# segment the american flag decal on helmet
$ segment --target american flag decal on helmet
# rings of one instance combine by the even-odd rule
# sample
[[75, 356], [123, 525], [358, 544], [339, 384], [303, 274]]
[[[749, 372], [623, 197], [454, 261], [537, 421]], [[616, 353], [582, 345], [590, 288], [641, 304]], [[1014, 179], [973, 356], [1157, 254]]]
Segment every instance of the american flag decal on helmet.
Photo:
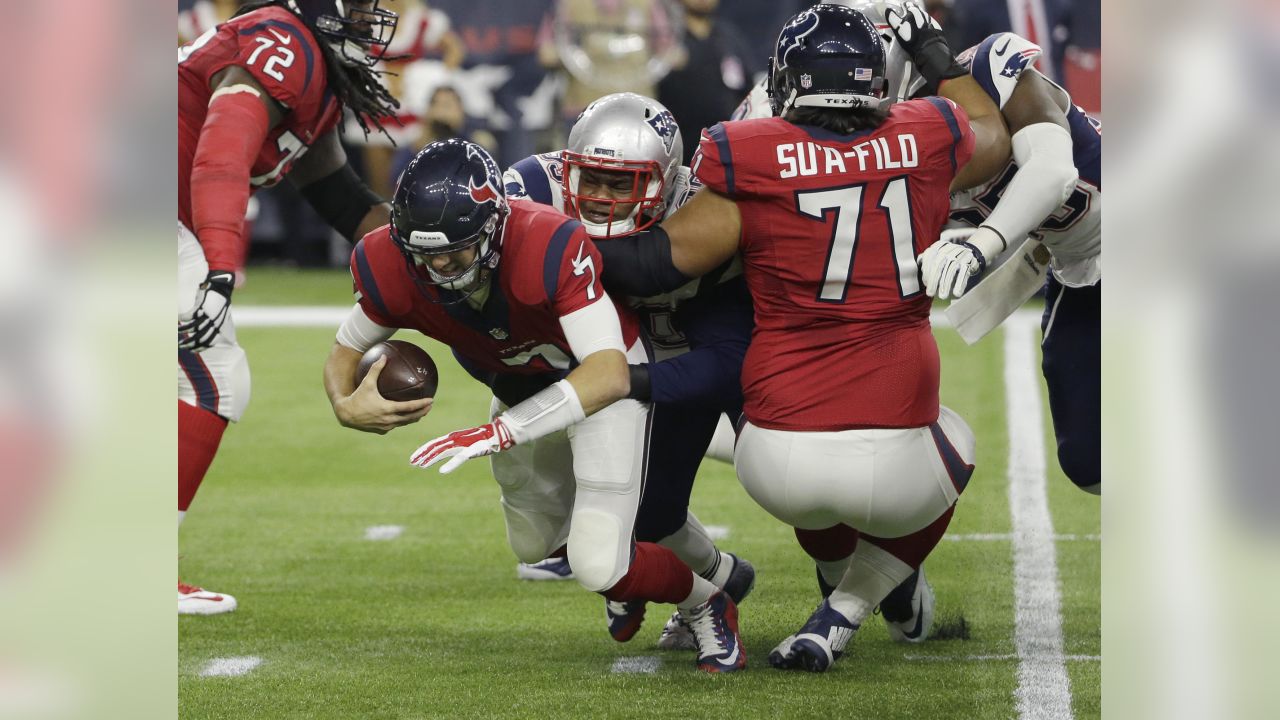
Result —
[[871, 81], [873, 78], [873, 70], [870, 68], [856, 68], [853, 75], [854, 81]]

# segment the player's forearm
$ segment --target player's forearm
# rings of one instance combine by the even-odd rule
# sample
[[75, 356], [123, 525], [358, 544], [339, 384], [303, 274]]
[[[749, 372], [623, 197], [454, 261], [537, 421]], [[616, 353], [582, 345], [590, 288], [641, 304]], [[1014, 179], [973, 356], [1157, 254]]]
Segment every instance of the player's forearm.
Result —
[[324, 367], [323, 376], [325, 389], [331, 403], [336, 409], [340, 401], [350, 396], [354, 391], [356, 386], [354, 380], [357, 367], [361, 357], [361, 353], [335, 342], [330, 354], [327, 359]]
[[1000, 234], [1008, 243], [1017, 244], [1063, 204], [1075, 188], [1078, 172], [1074, 164], [1071, 138], [1066, 130], [1053, 123], [1039, 123], [1022, 129], [1013, 138], [1014, 156], [1019, 168], [1003, 192], [1000, 201], [983, 224]]
[[630, 388], [630, 377], [625, 354], [615, 350], [604, 350], [592, 354], [584, 359], [582, 363], [569, 374], [566, 379], [576, 393], [584, 414], [588, 416], [627, 396]]

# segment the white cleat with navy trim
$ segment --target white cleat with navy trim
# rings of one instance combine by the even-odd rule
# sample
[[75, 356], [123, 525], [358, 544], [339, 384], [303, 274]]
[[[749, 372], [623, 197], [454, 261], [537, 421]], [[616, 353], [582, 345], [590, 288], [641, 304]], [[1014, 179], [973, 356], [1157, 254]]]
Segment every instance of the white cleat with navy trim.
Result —
[[859, 626], [850, 622], [846, 617], [831, 607], [825, 598], [799, 632], [787, 638], [771, 652], [768, 659], [772, 666], [782, 669], [803, 669], [812, 672], [825, 672], [840, 657]]

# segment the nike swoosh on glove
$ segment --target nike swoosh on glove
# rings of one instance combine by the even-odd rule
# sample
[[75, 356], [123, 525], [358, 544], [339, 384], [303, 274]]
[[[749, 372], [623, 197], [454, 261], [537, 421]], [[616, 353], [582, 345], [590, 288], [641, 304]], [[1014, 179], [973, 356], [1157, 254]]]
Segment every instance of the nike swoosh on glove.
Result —
[[453, 432], [430, 441], [417, 448], [411, 455], [409, 464], [425, 469], [444, 459], [450, 459], [440, 470], [441, 474], [449, 474], [470, 459], [489, 455], [508, 449], [516, 444], [510, 432], [501, 419], [496, 419], [492, 422], [481, 426]]

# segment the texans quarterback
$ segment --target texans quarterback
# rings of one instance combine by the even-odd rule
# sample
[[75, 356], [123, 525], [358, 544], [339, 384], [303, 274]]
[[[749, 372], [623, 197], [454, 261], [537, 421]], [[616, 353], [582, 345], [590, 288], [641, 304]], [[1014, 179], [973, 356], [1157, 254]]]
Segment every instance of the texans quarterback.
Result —
[[756, 310], [756, 327], [744, 366], [745, 417], [734, 460], [743, 487], [764, 509], [835, 553], [847, 542], [851, 558], [834, 588], [797, 632], [783, 640], [768, 656], [774, 667], [825, 671], [842, 653], [860, 624], [889, 593], [912, 575], [942, 537], [973, 468], [975, 440], [965, 421], [938, 402], [939, 357], [929, 323], [930, 304], [916, 267], [916, 256], [936, 241], [947, 218], [950, 191], [983, 183], [1008, 161], [1009, 140], [997, 107], [946, 51], [936, 53], [941, 33], [924, 24], [904, 44], [930, 60], [943, 96], [895, 104], [886, 111], [886, 53], [876, 28], [862, 13], [843, 6], [820, 4], [795, 16], [782, 30], [773, 59], [769, 94], [775, 117], [722, 123], [705, 131], [691, 167], [707, 187], [661, 225], [618, 242], [601, 243], [607, 268], [618, 257], [646, 268], [623, 281], [628, 293], [641, 294], [669, 289], [715, 267], [740, 249]]
[[[178, 50], [178, 171], [178, 343], [179, 525], [205, 476], [229, 422], [238, 422], [248, 403], [250, 391], [249, 369], [229, 315], [235, 268], [242, 248], [244, 216], [251, 192], [287, 176], [335, 231], [353, 240], [386, 221], [390, 206], [369, 189], [346, 161], [336, 130], [344, 106], [363, 119], [387, 116], [398, 105], [380, 84], [372, 66], [394, 32], [398, 17], [374, 0], [270, 0], [247, 4], [230, 20], [214, 27]], [[235, 610], [235, 598], [179, 582], [179, 613], [212, 614]]]
[[[380, 433], [416, 421], [418, 417], [378, 395], [376, 364], [358, 387], [353, 376], [362, 353], [401, 328], [415, 329], [448, 345], [476, 377], [494, 379], [490, 424], [454, 432], [424, 444], [411, 457], [412, 464], [425, 468], [447, 459], [441, 472], [450, 472], [469, 458], [491, 455], [493, 474], [500, 487], [509, 544], [521, 562], [536, 562], [565, 551], [580, 585], [615, 602], [651, 601], [676, 604], [698, 643], [697, 668], [710, 672], [732, 672], [745, 666], [734, 601], [716, 585], [691, 571], [669, 548], [632, 539], [642, 489], [648, 405], [625, 397], [630, 389], [628, 360], [648, 360], [634, 315], [619, 311], [600, 283], [600, 255], [579, 221], [525, 199], [507, 203], [498, 166], [481, 146], [457, 139], [432, 143], [418, 153], [403, 172], [393, 197], [391, 223], [370, 233], [355, 246], [351, 265], [358, 301], [343, 324], [325, 366], [325, 386], [338, 420], [346, 426]], [[497, 377], [541, 377], [566, 371], [563, 378], [508, 407]]]
[[[650, 436], [647, 451], [648, 480], [636, 521], [636, 539], [669, 546], [689, 565], [740, 603], [754, 586], [755, 570], [748, 561], [719, 550], [688, 506], [698, 468], [723, 413], [736, 420], [741, 411], [741, 370], [753, 323], [750, 299], [736, 258], [674, 292], [650, 297], [623, 297], [624, 303], [636, 312], [656, 362], [631, 365], [631, 398], [652, 403]], [[656, 100], [632, 93], [617, 93], [601, 97], [586, 108], [571, 129], [566, 150], [525, 157], [503, 173], [508, 199], [525, 198], [556, 208], [580, 221], [597, 244], [644, 230], [684, 204], [702, 186], [679, 161], [684, 152], [676, 119]], [[627, 604], [609, 603], [607, 613], [619, 641], [629, 640], [639, 628], [646, 607], [639, 601]], [[675, 613], [668, 622], [658, 642], [663, 649], [693, 648], [693, 641]], [[569, 564], [562, 560], [517, 569], [527, 577], [539, 571], [552, 578], [562, 577]], [[628, 270], [610, 265], [602, 272], [606, 290], [611, 276]]]

